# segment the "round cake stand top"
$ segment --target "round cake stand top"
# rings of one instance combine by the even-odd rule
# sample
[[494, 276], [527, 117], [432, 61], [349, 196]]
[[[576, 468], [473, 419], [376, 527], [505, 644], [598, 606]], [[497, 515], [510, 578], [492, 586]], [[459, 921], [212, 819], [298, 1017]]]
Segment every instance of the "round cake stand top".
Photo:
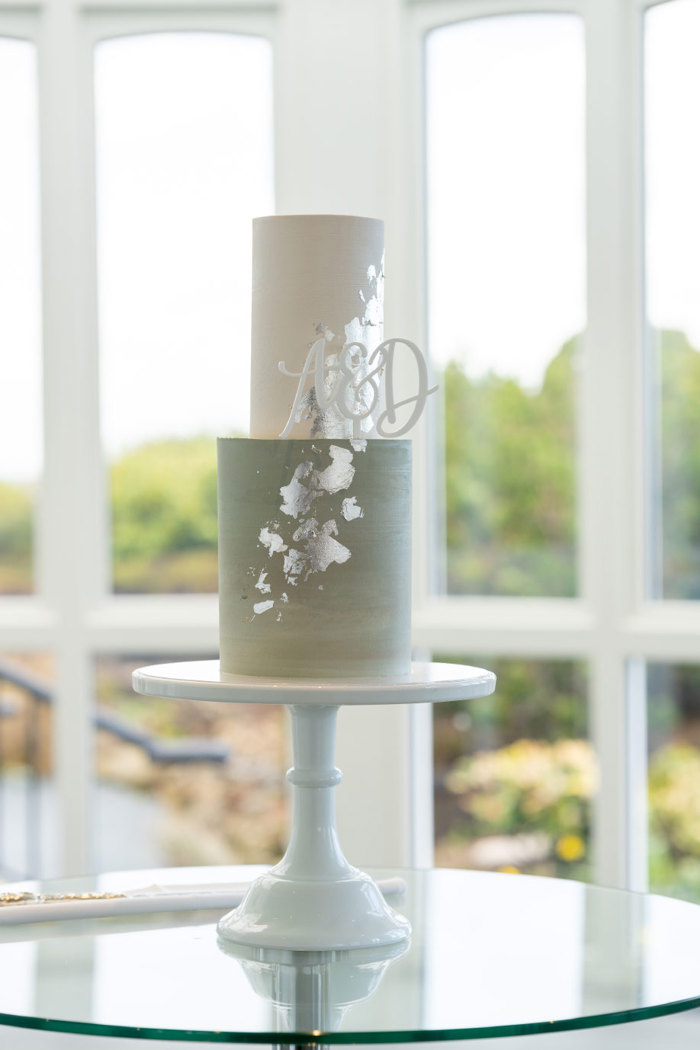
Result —
[[209, 660], [154, 665], [141, 668], [133, 672], [133, 687], [137, 693], [156, 697], [248, 703], [309, 705], [313, 706], [427, 703], [472, 699], [489, 695], [495, 690], [496, 675], [484, 669], [454, 664], [421, 662], [413, 663], [409, 675], [380, 678], [352, 678], [317, 680], [290, 679], [235, 675], [220, 671], [219, 661]]

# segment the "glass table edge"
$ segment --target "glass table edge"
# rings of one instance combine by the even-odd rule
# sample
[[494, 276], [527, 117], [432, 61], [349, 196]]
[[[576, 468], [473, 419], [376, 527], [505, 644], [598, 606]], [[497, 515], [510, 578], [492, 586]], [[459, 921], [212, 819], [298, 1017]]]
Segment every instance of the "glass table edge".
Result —
[[326, 1032], [318, 1030], [311, 1032], [284, 1032], [277, 1030], [254, 1032], [221, 1031], [131, 1027], [124, 1025], [76, 1021], [0, 1013], [0, 1026], [93, 1036], [144, 1039], [155, 1041], [245, 1044], [305, 1045], [309, 1046], [361, 1044], [419, 1043], [511, 1037], [597, 1028], [652, 1019], [689, 1011], [700, 1006], [700, 994], [687, 1000], [623, 1011], [549, 1021], [537, 1021], [497, 1026], [446, 1029]]
[[[513, 1024], [459, 1028], [406, 1030], [284, 1032], [277, 1029], [257, 1032], [164, 1028], [146, 1026], [138, 1027], [100, 1022], [74, 1021], [0, 1012], [0, 1026], [64, 1033], [150, 1040], [156, 1042], [184, 1042], [203, 1043], [299, 1045], [316, 1046], [326, 1045], [420, 1043], [499, 1038], [598, 1028], [653, 1019], [690, 1011], [700, 1007], [700, 993], [689, 998], [635, 1008], [560, 1019], [553, 1021], [535, 1021]], [[376, 879], [383, 874], [409, 872], [416, 874], [458, 874], [463, 869], [435, 868], [393, 868], [367, 868]], [[638, 896], [666, 896], [587, 883], [579, 880], [564, 880], [568, 883], [613, 893]], [[550, 877], [530, 874], [519, 874], [518, 879], [549, 879], [559, 881]], [[678, 898], [667, 898], [685, 904], [692, 903]], [[477, 873], [481, 874], [509, 876], [505, 873]]]

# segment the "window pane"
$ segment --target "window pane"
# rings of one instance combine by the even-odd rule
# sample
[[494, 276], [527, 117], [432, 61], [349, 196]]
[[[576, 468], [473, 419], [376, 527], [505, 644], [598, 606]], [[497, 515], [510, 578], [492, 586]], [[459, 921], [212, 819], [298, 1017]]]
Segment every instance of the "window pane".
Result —
[[700, 901], [700, 665], [649, 664], [647, 671], [648, 711], [650, 848], [650, 883], [651, 889]]
[[53, 675], [51, 658], [46, 654], [30, 652], [16, 653], [0, 653], [0, 878], [13, 878], [56, 875], [58, 871], [55, 808], [52, 775], [52, 685]]
[[700, 68], [697, 62], [697, 48], [700, 37], [700, 2], [696, 0], [673, 0], [650, 9], [645, 16], [646, 272], [648, 344], [656, 421], [650, 472], [653, 510], [650, 540], [652, 596], [676, 599], [700, 599], [700, 352], [700, 196], [700, 141], [697, 100], [700, 95]]
[[271, 705], [243, 705], [149, 698], [133, 693], [130, 676], [136, 667], [173, 660], [171, 656], [103, 656], [97, 660], [97, 763], [98, 787], [95, 811], [97, 870], [198, 864], [273, 863], [281, 857], [286, 841], [288, 816], [285, 773], [289, 763], [285, 710]]
[[454, 704], [439, 704], [434, 707], [434, 725], [436, 862], [437, 866], [519, 871], [586, 879], [590, 873], [590, 826], [592, 801], [597, 782], [596, 763], [588, 735], [587, 692], [585, 666], [571, 661], [539, 661], [485, 657], [463, 658], [457, 662], [488, 667], [498, 675], [498, 688], [493, 696]]
[[98, 45], [95, 62], [98, 205], [98, 244], [103, 442], [111, 466], [114, 588], [118, 591], [216, 591], [216, 507], [215, 434], [247, 429], [249, 379], [251, 218], [272, 211], [271, 53], [269, 43], [259, 38], [203, 34], [155, 34], [112, 40]]
[[0, 267], [0, 389], [2, 396], [0, 415], [0, 594], [21, 594], [33, 591], [33, 516], [36, 487], [41, 469], [42, 447], [40, 340], [40, 270], [38, 217], [38, 168], [35, 48], [29, 42], [0, 38]]
[[426, 51], [429, 296], [429, 346], [435, 368], [442, 371], [444, 478], [442, 495], [446, 549], [444, 584], [449, 593], [570, 596], [576, 593], [575, 508], [575, 375], [576, 335], [585, 325], [585, 218], [584, 211], [585, 83], [583, 22], [577, 15], [539, 14], [479, 19], [434, 30], [427, 38]]

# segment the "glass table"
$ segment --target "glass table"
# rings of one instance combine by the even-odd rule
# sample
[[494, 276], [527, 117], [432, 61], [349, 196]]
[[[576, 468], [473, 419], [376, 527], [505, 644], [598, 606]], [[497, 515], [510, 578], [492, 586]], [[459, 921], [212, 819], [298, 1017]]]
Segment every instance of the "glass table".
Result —
[[[700, 1005], [700, 907], [681, 901], [538, 877], [451, 870], [372, 872], [391, 893], [390, 903], [412, 923], [412, 940], [388, 947], [324, 952], [243, 948], [217, 939], [216, 922], [224, 908], [206, 911], [176, 910], [15, 924], [0, 920], [0, 1024], [61, 1032], [208, 1043], [349, 1044], [483, 1038], [601, 1026], [670, 1014]], [[125, 891], [156, 884], [172, 887], [248, 881], [265, 869], [240, 867], [180, 869], [119, 873], [21, 887], [55, 893]]]

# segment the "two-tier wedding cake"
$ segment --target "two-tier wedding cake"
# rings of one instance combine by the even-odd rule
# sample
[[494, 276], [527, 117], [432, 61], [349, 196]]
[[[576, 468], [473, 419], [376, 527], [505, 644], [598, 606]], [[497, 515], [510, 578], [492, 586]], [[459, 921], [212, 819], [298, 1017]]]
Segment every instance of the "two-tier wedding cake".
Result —
[[239, 674], [305, 678], [382, 676], [406, 673], [410, 667], [410, 555], [411, 471], [410, 441], [380, 438], [377, 429], [386, 413], [383, 396], [389, 365], [377, 349], [382, 343], [383, 297], [383, 224], [379, 220], [331, 215], [266, 217], [254, 220], [250, 438], [223, 438], [218, 441], [220, 645], [221, 671]]

